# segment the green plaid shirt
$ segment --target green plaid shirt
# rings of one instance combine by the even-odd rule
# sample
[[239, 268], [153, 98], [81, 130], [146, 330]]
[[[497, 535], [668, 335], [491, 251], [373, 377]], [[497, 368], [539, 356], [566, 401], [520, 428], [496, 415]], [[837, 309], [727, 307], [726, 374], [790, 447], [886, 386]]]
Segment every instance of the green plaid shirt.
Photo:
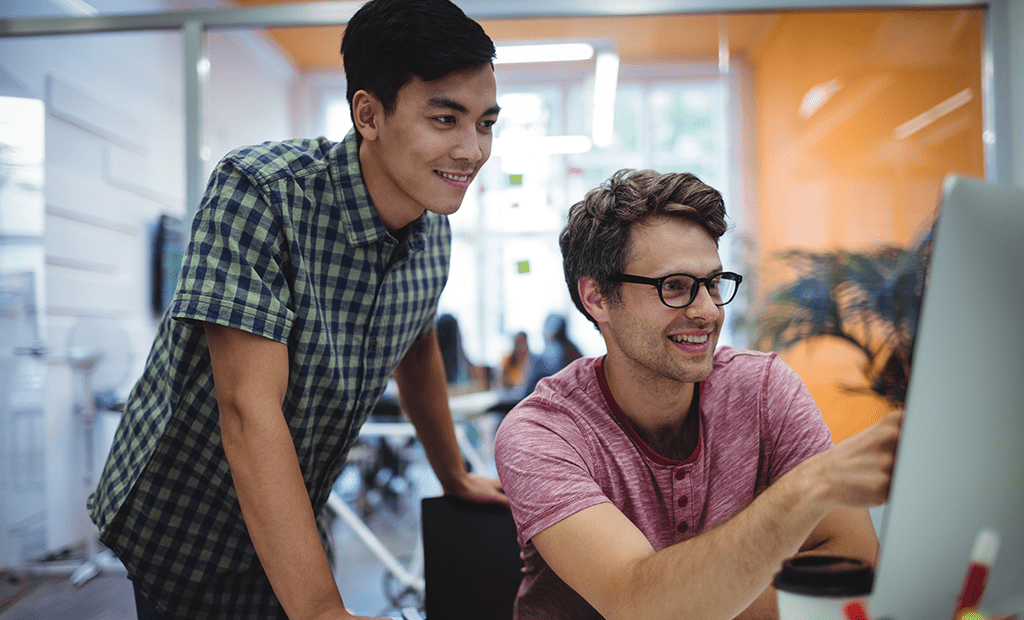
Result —
[[170, 618], [285, 618], [247, 535], [221, 441], [213, 380], [202, 322], [227, 325], [287, 344], [290, 357], [288, 389], [283, 406], [315, 513], [320, 513], [363, 422], [385, 389], [389, 376], [414, 340], [433, 330], [437, 303], [448, 274], [451, 236], [447, 218], [427, 212], [409, 226], [403, 242], [387, 232], [373, 207], [362, 178], [354, 132], [341, 143], [320, 140], [270, 143], [233, 151], [216, 168], [196, 216], [175, 295], [161, 323], [143, 375], [131, 393], [99, 486], [89, 499], [88, 510], [101, 532], [101, 540], [123, 560], [136, 586]]

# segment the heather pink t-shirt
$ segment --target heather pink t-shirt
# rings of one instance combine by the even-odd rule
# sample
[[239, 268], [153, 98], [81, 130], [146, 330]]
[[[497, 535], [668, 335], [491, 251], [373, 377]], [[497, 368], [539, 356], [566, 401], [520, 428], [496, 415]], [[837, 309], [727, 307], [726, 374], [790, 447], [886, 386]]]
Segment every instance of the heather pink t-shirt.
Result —
[[612, 398], [601, 367], [603, 358], [577, 360], [558, 374], [541, 382], [533, 394], [513, 409], [498, 429], [495, 450], [498, 472], [518, 527], [526, 573], [515, 604], [518, 620], [549, 618], [564, 620], [601, 618], [597, 612], [552, 572], [531, 543], [533, 535], [579, 511], [604, 502], [614, 503], [646, 536], [656, 551], [683, 539], [692, 537], [747, 505], [758, 493], [805, 459], [830, 447], [833, 440], [820, 412], [798, 375], [774, 354], [720, 347], [715, 353], [712, 374], [699, 388], [700, 433], [697, 447], [686, 461], [671, 460], [653, 452], [637, 435]]

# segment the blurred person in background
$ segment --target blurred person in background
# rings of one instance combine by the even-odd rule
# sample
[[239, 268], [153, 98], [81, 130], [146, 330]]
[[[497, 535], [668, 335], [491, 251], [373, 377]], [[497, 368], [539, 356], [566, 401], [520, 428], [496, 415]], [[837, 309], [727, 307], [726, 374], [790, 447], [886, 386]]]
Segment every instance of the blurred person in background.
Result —
[[532, 393], [541, 379], [552, 375], [569, 365], [573, 361], [582, 357], [582, 353], [569, 337], [567, 331], [567, 323], [564, 315], [559, 313], [552, 313], [547, 316], [544, 323], [543, 331], [545, 342], [544, 347], [541, 352], [533, 356], [531, 360], [528, 378], [523, 387], [522, 395], [526, 396]]
[[479, 366], [471, 362], [465, 352], [462, 342], [461, 332], [457, 318], [448, 312], [440, 316], [437, 321], [436, 331], [439, 347], [444, 365], [446, 381], [453, 393], [466, 393], [489, 389], [489, 369], [483, 366]]
[[523, 331], [519, 331], [514, 335], [512, 349], [501, 358], [501, 387], [506, 390], [520, 386], [526, 381], [532, 355], [529, 348], [527, 334]]

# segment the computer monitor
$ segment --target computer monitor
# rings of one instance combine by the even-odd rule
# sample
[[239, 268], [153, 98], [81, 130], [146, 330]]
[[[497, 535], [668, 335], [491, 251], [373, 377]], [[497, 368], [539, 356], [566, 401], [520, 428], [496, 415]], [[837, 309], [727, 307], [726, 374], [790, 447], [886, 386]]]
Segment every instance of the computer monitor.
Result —
[[176, 288], [186, 243], [183, 221], [165, 214], [160, 217], [155, 236], [152, 267], [152, 311], [158, 315], [162, 314], [170, 303]]
[[1024, 611], [1024, 249], [1024, 190], [962, 177], [949, 177], [944, 184], [930, 267], [916, 339], [901, 439], [897, 452], [892, 490], [881, 525], [881, 553], [869, 609], [876, 620], [946, 620], [952, 617], [978, 530], [993, 527], [1002, 540], [980, 607], [993, 614]]

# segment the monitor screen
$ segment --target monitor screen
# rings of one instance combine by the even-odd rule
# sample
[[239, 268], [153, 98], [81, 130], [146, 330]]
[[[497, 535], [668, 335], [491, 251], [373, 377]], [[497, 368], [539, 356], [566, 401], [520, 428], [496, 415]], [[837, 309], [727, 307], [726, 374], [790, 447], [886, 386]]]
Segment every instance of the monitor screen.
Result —
[[885, 510], [881, 531], [881, 553], [869, 609], [876, 620], [943, 620], [951, 618], [978, 532], [989, 527], [999, 536], [999, 548], [980, 606], [989, 613], [1018, 613], [1024, 610], [1024, 249], [1024, 190], [962, 177], [949, 177], [944, 184], [940, 212], [916, 338], [902, 434], [897, 453], [892, 492]]
[[183, 257], [184, 245], [183, 221], [165, 214], [160, 217], [155, 236], [153, 259], [152, 290], [152, 309], [155, 314], [163, 314], [175, 291]]

